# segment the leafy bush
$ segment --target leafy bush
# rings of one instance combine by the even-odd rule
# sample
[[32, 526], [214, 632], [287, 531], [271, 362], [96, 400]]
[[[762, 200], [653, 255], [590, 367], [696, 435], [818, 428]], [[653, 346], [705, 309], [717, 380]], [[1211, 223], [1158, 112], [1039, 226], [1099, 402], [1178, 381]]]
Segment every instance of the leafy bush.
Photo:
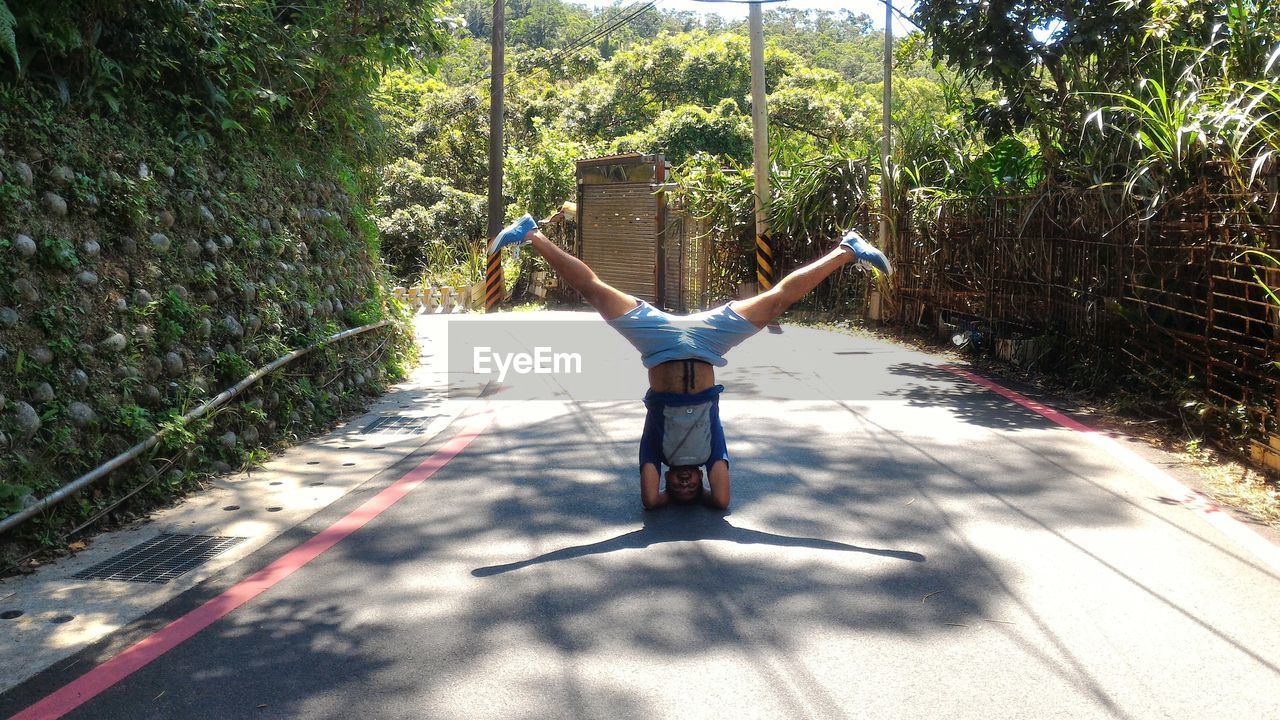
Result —
[[243, 130], [279, 122], [308, 130], [334, 129], [358, 134], [373, 124], [367, 96], [384, 68], [419, 64], [441, 54], [448, 36], [437, 21], [444, 0], [366, 0], [360, 3], [331, 0], [286, 5], [270, 0], [223, 3], [188, 2], [184, 0], [48, 0], [17, 5], [14, 13], [0, 3], [0, 50], [10, 55], [11, 65], [0, 65], [0, 81], [24, 81], [54, 88], [65, 100], [118, 110], [132, 97], [161, 95], [193, 131]]

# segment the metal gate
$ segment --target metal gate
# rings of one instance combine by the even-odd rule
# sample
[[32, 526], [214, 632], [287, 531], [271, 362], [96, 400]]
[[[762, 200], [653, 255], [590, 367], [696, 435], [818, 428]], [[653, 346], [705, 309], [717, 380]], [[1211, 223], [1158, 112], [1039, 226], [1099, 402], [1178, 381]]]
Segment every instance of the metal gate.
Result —
[[622, 291], [658, 305], [656, 264], [658, 236], [656, 218], [656, 201], [648, 183], [619, 183], [617, 184], [584, 186], [581, 191], [580, 223], [582, 258], [602, 280]]
[[630, 153], [577, 161], [579, 223], [577, 243], [579, 255], [603, 281], [624, 292], [666, 309], [684, 312], [702, 308], [705, 264], [704, 242], [685, 243], [683, 218], [669, 208], [664, 190], [669, 168], [662, 155]]

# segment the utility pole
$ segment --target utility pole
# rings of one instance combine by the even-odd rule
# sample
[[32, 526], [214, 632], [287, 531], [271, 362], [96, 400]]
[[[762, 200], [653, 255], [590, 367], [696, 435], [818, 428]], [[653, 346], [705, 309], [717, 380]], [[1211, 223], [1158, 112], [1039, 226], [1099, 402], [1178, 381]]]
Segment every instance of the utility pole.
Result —
[[883, 81], [883, 107], [881, 152], [882, 172], [880, 246], [883, 250], [889, 251], [890, 225], [890, 210], [892, 203], [892, 183], [891, 150], [892, 127], [891, 122], [893, 52], [893, 0], [885, 0], [886, 12]]
[[769, 175], [770, 165], [764, 57], [764, 39], [761, 2], [751, 2], [749, 8], [750, 51], [752, 74], [752, 108], [755, 193], [755, 208], [757, 275], [760, 292], [768, 290], [773, 286], [775, 272], [775, 259], [769, 238], [768, 215], [770, 199]]
[[[892, 238], [893, 174], [891, 153], [892, 149], [892, 126], [891, 115], [892, 99], [893, 41], [893, 0], [884, 0], [886, 9], [884, 58], [881, 159], [881, 196], [880, 200], [881, 214], [879, 238], [879, 248], [891, 256], [896, 254]], [[883, 288], [873, 287], [869, 289], [869, 301], [868, 318], [878, 321], [883, 317], [884, 294], [892, 294], [892, 285], [885, 284]]]
[[[491, 39], [491, 99], [490, 116], [488, 210], [487, 238], [492, 239], [502, 230], [505, 210], [503, 200], [504, 126], [505, 27], [505, 0], [494, 0]], [[485, 289], [485, 312], [492, 311], [505, 295], [504, 279], [501, 267], [501, 251], [489, 255], [487, 259]]]

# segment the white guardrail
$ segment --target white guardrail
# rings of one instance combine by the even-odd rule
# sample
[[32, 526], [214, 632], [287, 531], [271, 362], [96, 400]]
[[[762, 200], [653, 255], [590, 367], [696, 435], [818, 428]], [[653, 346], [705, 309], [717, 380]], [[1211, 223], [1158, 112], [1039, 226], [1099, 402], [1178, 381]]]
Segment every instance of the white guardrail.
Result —
[[405, 304], [414, 314], [436, 314], [459, 313], [482, 309], [484, 300], [484, 284], [483, 281], [468, 286], [434, 286], [430, 285], [398, 286], [392, 289], [395, 299]]

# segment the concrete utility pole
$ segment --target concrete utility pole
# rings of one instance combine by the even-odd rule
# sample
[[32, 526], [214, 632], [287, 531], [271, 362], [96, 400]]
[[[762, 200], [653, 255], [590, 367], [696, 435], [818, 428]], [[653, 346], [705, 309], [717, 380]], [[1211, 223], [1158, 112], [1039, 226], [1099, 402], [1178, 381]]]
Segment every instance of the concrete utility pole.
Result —
[[890, 210], [892, 202], [891, 140], [892, 136], [891, 115], [892, 94], [893, 46], [893, 0], [885, 0], [886, 12], [883, 82], [883, 106], [881, 151], [882, 171], [880, 247], [887, 252], [889, 251], [890, 225]]
[[[505, 209], [503, 199], [504, 125], [505, 27], [505, 0], [494, 0], [491, 40], [491, 93], [489, 153], [489, 173], [487, 238], [492, 239], [502, 230]], [[505, 293], [504, 280], [500, 262], [501, 252], [488, 255], [486, 268], [485, 295], [485, 310], [490, 311], [502, 300]]]
[[769, 238], [768, 215], [770, 199], [769, 175], [770, 165], [764, 57], [764, 39], [761, 2], [750, 2], [749, 20], [752, 78], [752, 103], [754, 171], [756, 204], [757, 278], [760, 292], [773, 287], [775, 272], [775, 260]]

